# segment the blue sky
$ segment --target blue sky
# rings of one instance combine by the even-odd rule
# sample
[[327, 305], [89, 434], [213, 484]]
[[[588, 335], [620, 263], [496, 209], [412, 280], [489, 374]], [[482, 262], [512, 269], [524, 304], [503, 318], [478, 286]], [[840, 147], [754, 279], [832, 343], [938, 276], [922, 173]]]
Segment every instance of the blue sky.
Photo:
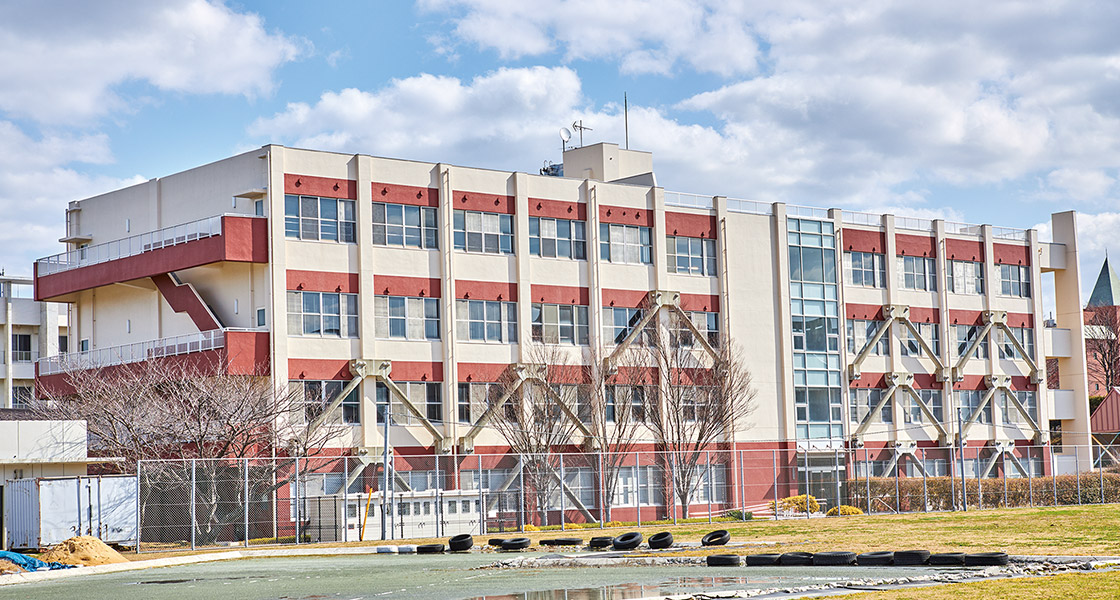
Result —
[[547, 159], [560, 160], [558, 129], [579, 118], [592, 129], [585, 140], [623, 143], [622, 94], [630, 96], [630, 147], [653, 152], [658, 182], [669, 190], [913, 215], [1026, 228], [1047, 223], [1051, 211], [1079, 210], [1086, 289], [1120, 226], [1120, 6], [1114, 2], [988, 2], [981, 11], [974, 2], [754, 2], [445, 0], [301, 3], [170, 0], [161, 3], [10, 1], [0, 4], [0, 253], [0, 266], [12, 274], [29, 274], [32, 259], [59, 251], [66, 202], [271, 143], [533, 172]]

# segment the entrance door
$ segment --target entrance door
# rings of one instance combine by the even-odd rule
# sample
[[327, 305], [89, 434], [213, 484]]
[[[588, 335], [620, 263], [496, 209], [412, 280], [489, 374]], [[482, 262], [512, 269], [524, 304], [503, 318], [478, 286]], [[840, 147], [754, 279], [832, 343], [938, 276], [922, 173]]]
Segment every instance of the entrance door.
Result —
[[799, 486], [807, 486], [808, 493], [817, 498], [823, 510], [842, 504], [846, 483], [846, 471], [843, 454], [838, 457], [833, 453], [825, 454], [804, 454], [800, 457], [799, 466]]

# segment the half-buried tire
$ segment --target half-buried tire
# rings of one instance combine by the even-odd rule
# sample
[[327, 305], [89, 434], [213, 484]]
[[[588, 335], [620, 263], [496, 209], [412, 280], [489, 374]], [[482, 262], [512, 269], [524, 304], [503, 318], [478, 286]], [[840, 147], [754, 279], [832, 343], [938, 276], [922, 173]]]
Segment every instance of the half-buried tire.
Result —
[[421, 544], [416, 547], [416, 554], [436, 554], [443, 553], [445, 549], [444, 543], [434, 543], [432, 544]]
[[528, 548], [531, 542], [530, 542], [529, 538], [520, 537], [522, 538], [514, 538], [503, 541], [500, 548], [504, 551], [522, 550]]
[[894, 563], [894, 552], [888, 551], [876, 551], [874, 552], [865, 553], [857, 555], [857, 565], [862, 566], [888, 566]]
[[672, 547], [674, 539], [671, 532], [660, 532], [651, 536], [648, 540], [649, 547], [652, 549], [662, 549]]
[[747, 566], [774, 566], [778, 565], [782, 554], [772, 553], [763, 553], [761, 554], [755, 554], [744, 556], [744, 564]]
[[451, 537], [448, 541], [448, 547], [451, 552], [460, 552], [470, 550], [474, 545], [473, 535], [468, 534], [462, 534]]
[[614, 538], [609, 536], [595, 536], [597, 537], [592, 537], [588, 544], [589, 548], [596, 549], [608, 548], [612, 546]]
[[617, 550], [631, 550], [637, 548], [644, 538], [640, 532], [628, 532], [614, 538], [612, 542], [613, 548]]
[[702, 546], [710, 546], [723, 545], [727, 544], [730, 539], [729, 531], [725, 530], [716, 530], [704, 535], [701, 541]]
[[780, 555], [779, 564], [782, 566], [811, 566], [813, 563], [813, 554], [808, 552], [788, 552]]
[[507, 541], [507, 538], [491, 538], [487, 541], [489, 546], [497, 547], [501, 547], [503, 543]]
[[853, 565], [856, 561], [856, 554], [852, 552], [842, 551], [831, 551], [829, 552], [820, 552], [813, 554], [813, 565], [818, 566], [844, 566]]
[[580, 538], [553, 538], [551, 539], [543, 539], [540, 541], [540, 545], [549, 546], [578, 546], [583, 544], [583, 540]]
[[965, 565], [965, 553], [954, 552], [952, 553], [935, 553], [931, 554], [929, 559], [928, 564], [934, 566], [961, 566]]
[[912, 566], [925, 565], [928, 561], [931, 553], [927, 550], [909, 550], [905, 551], [894, 551], [894, 566]]
[[1008, 555], [1003, 552], [984, 552], [982, 553], [973, 553], [965, 555], [965, 566], [1003, 566], [1008, 564]]
[[739, 555], [733, 554], [719, 554], [715, 555], [710, 555], [706, 557], [706, 562], [707, 566], [714, 567], [731, 566], [736, 567], [740, 565], [740, 559]]

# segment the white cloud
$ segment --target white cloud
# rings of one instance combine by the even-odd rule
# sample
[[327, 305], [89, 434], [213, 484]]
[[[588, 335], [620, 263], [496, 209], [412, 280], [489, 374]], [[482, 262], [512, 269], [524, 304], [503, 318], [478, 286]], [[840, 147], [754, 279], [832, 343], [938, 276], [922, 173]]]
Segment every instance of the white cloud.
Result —
[[1078, 200], [1095, 200], [1105, 197], [1116, 183], [1116, 179], [1102, 170], [1093, 169], [1063, 168], [1051, 171], [1047, 176], [1047, 184], [1068, 197]]
[[81, 123], [128, 108], [130, 103], [120, 95], [119, 86], [139, 80], [164, 91], [231, 94], [251, 96], [271, 93], [274, 87], [272, 75], [276, 67], [299, 56], [304, 44], [286, 36], [267, 32], [258, 15], [235, 12], [222, 3], [199, 0], [180, 0], [173, 2], [46, 2], [18, 2], [0, 3], [0, 78], [9, 84], [0, 87], [0, 109], [15, 117], [25, 117], [47, 123]]

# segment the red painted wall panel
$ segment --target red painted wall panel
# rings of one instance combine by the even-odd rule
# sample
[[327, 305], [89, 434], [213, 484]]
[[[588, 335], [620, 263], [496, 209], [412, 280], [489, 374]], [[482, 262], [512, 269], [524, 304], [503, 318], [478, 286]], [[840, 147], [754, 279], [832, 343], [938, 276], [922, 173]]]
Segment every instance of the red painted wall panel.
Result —
[[720, 297], [717, 295], [691, 294], [681, 293], [680, 305], [683, 310], [690, 311], [720, 312]]
[[508, 364], [468, 363], [461, 362], [458, 364], [457, 377], [459, 382], [487, 383], [500, 381], [502, 376], [509, 366]]
[[186, 284], [180, 285], [176, 284], [168, 274], [159, 274], [151, 277], [157, 288], [170, 307], [177, 313], [187, 313], [199, 331], [206, 331], [218, 329], [219, 325], [194, 288]]
[[666, 235], [714, 239], [716, 237], [717, 225], [717, 220], [715, 216], [670, 212], [665, 213]]
[[993, 244], [993, 259], [996, 264], [1005, 264], [1030, 265], [1030, 252], [1028, 246], [1022, 246], [1002, 244]]
[[940, 323], [940, 312], [938, 308], [918, 307], [910, 307], [910, 320], [915, 323]]
[[488, 194], [456, 190], [452, 192], [454, 209], [510, 214], [515, 214], [515, 202], [513, 196], [493, 194]]
[[642, 290], [620, 290], [604, 288], [601, 293], [602, 295], [602, 301], [605, 306], [614, 306], [632, 308], [643, 306], [646, 302], [648, 295], [648, 291]]
[[963, 240], [951, 238], [946, 238], [945, 244], [947, 258], [954, 260], [970, 261], [979, 262], [984, 260], [984, 247], [982, 243], [978, 241]]
[[357, 182], [353, 180], [321, 177], [295, 174], [285, 174], [285, 194], [299, 194], [348, 199], [357, 199]]
[[535, 198], [529, 197], [529, 212], [530, 216], [586, 221], [587, 217], [587, 206], [585, 203], [554, 200]]
[[843, 229], [841, 235], [841, 245], [843, 250], [862, 252], [884, 253], [886, 248], [885, 233], [880, 231], [874, 231], [855, 229]]
[[896, 252], [898, 255], [936, 257], [936, 239], [928, 236], [919, 236], [903, 234], [896, 234]]
[[226, 331], [225, 336], [226, 353], [228, 366], [227, 373], [235, 375], [251, 375], [266, 376], [270, 374], [270, 361], [269, 332], [259, 331]]
[[590, 293], [587, 287], [541, 285], [532, 284], [530, 302], [540, 303], [582, 305], [586, 306], [590, 304]]
[[653, 211], [644, 208], [622, 207], [604, 205], [600, 205], [599, 210], [599, 217], [601, 222], [606, 223], [632, 225], [654, 227], [654, 218]]
[[432, 278], [374, 275], [374, 286], [375, 294], [380, 295], [437, 297], [441, 297], [441, 283], [439, 279]]
[[456, 280], [455, 285], [456, 298], [463, 299], [499, 301], [497, 300], [510, 302], [517, 301], [518, 295], [518, 284], [509, 282], [490, 282], [463, 280]]
[[374, 202], [380, 202], [430, 207], [439, 207], [439, 188], [431, 188], [372, 182], [372, 198]]
[[286, 271], [286, 290], [298, 290], [328, 292], [359, 293], [359, 275], [355, 273], [342, 273], [319, 271], [290, 270]]
[[851, 303], [845, 303], [845, 319], [873, 320], [883, 320], [883, 310], [881, 305], [871, 305]]

